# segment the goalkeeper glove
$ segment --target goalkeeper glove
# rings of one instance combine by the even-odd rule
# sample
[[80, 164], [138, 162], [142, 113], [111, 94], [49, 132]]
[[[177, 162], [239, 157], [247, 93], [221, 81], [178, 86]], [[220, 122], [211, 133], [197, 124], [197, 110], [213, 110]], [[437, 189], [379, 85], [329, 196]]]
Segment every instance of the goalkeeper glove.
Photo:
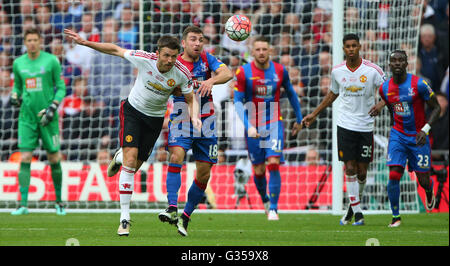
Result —
[[58, 105], [56, 102], [52, 102], [52, 104], [46, 109], [41, 110], [38, 114], [38, 117], [42, 117], [40, 121], [41, 126], [45, 126], [49, 124], [52, 120], [58, 107]]
[[16, 107], [20, 107], [21, 103], [21, 99], [19, 97], [16, 92], [12, 92], [10, 97], [10, 101], [11, 105], [15, 106]]

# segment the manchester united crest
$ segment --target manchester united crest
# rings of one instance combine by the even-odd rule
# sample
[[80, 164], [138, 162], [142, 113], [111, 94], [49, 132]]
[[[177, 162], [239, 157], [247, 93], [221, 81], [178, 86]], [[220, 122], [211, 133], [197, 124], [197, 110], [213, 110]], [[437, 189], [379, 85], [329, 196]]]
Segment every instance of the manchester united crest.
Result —
[[125, 141], [129, 143], [133, 140], [133, 137], [131, 135], [127, 135], [125, 138]]
[[361, 75], [363, 76], [360, 76], [360, 82], [365, 83], [367, 81], [367, 77], [365, 75]]
[[167, 85], [171, 87], [173, 87], [175, 84], [175, 80], [174, 79], [170, 79], [167, 81]]

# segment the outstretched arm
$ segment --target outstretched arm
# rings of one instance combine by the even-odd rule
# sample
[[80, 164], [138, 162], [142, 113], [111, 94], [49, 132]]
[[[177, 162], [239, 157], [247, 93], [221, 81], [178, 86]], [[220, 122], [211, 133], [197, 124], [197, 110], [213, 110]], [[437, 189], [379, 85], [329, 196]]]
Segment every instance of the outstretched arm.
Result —
[[67, 38], [72, 41], [80, 45], [86, 46], [103, 53], [121, 57], [124, 58], [124, 54], [126, 51], [126, 49], [120, 47], [114, 44], [110, 43], [102, 43], [89, 41], [82, 38], [75, 32], [71, 30], [67, 29], [64, 29], [64, 33], [65, 33]]
[[308, 127], [314, 122], [316, 118], [322, 111], [333, 103], [339, 95], [340, 94], [336, 94], [331, 91], [329, 91], [325, 97], [316, 109], [310, 114], [309, 114], [303, 118], [302, 123], [304, 126]]

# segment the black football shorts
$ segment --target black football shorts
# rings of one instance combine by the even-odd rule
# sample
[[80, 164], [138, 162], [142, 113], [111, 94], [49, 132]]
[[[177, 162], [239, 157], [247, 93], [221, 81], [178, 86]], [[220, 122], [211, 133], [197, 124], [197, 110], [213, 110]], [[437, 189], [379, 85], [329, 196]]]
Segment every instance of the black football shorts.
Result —
[[362, 132], [349, 130], [338, 126], [337, 129], [337, 134], [338, 150], [339, 160], [344, 162], [352, 160], [359, 162], [371, 162], [373, 158], [373, 132]]
[[138, 148], [138, 159], [144, 161], [148, 159], [159, 136], [163, 125], [164, 117], [154, 117], [148, 116], [135, 109], [128, 101], [127, 99], [121, 100], [119, 119], [120, 117], [120, 129], [119, 133], [120, 145], [122, 147], [134, 147]]

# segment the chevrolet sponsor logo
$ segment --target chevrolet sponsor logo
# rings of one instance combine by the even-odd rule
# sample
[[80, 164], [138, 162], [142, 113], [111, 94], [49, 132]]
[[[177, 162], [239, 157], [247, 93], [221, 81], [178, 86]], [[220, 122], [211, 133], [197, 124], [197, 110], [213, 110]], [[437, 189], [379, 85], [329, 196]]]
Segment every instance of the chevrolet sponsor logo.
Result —
[[153, 83], [149, 81], [148, 80], [147, 84], [155, 89], [160, 91], [164, 91], [165, 90], [163, 86], [161, 84]]
[[362, 90], [362, 88], [360, 87], [355, 86], [352, 86], [345, 88], [347, 91], [356, 92]]

